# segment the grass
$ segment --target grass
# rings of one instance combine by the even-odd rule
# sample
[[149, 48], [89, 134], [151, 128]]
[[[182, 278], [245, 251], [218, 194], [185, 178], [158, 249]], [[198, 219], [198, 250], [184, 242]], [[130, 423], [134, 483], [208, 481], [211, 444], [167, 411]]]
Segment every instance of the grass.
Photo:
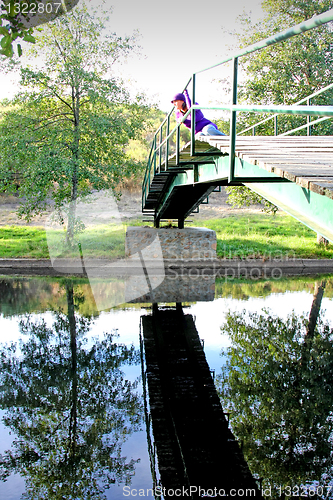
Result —
[[5, 226], [0, 228], [0, 258], [34, 258], [38, 259], [43, 258], [48, 258], [49, 254], [45, 229], [42, 227]]
[[[215, 231], [217, 235], [217, 256], [223, 258], [333, 258], [333, 245], [324, 246], [317, 244], [315, 233], [291, 217], [283, 214], [272, 215], [258, 214], [244, 216], [230, 216], [222, 219], [206, 220], [185, 225], [195, 227], [195, 226], [206, 227]], [[53, 245], [57, 255], [61, 253], [59, 240], [63, 238], [64, 232], [54, 231], [53, 236], [53, 242], [47, 239], [45, 229], [41, 227], [4, 226], [0, 228], [0, 258], [49, 258], [49, 248], [48, 243]], [[84, 257], [115, 258], [124, 258], [124, 243], [125, 227], [106, 225], [95, 228], [87, 228], [80, 236], [80, 240]], [[133, 221], [129, 225], [140, 225], [138, 221]], [[66, 253], [67, 257], [76, 255]]]
[[[271, 257], [282, 258], [333, 258], [333, 245], [330, 244], [326, 246], [317, 244], [315, 232], [293, 218], [283, 214], [270, 215], [262, 214], [245, 216], [231, 216], [219, 219], [200, 221], [200, 226], [215, 230], [217, 237], [217, 254], [219, 258], [267, 258]], [[193, 222], [190, 226], [197, 226]]]
[[[35, 259], [47, 258], [51, 255], [57, 257], [77, 257], [79, 254], [79, 247], [75, 246], [73, 251], [68, 250], [64, 245], [64, 231], [55, 230], [47, 233], [43, 227], [4, 226], [6, 227], [0, 227], [0, 258], [37, 258]], [[84, 257], [115, 258], [124, 257], [125, 228], [121, 226], [103, 225], [98, 227], [98, 229], [88, 228], [80, 235], [79, 239]]]

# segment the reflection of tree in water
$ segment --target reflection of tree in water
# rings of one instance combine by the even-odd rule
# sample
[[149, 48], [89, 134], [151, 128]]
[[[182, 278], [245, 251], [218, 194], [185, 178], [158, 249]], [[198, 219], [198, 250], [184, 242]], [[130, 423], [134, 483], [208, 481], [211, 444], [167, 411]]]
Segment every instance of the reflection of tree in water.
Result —
[[[6, 278], [8, 277], [0, 279], [0, 295], [1, 299], [0, 308], [0, 313], [6, 316], [16, 314], [22, 314], [28, 312], [31, 307], [40, 307], [41, 298], [41, 294], [49, 295], [52, 285], [49, 281], [44, 280], [42, 283], [39, 279], [19, 278]], [[42, 284], [42, 291], [41, 288], [41, 282]]]
[[69, 280], [66, 285], [68, 312], [55, 312], [54, 324], [50, 328], [44, 320], [33, 321], [28, 317], [21, 321], [20, 327], [23, 334], [29, 335], [29, 340], [20, 344], [20, 353], [17, 345], [3, 348], [1, 354], [1, 387], [0, 400], [1, 408], [6, 410], [5, 423], [17, 435], [11, 450], [4, 453], [1, 462], [1, 475], [3, 480], [13, 472], [20, 473], [26, 480], [26, 498], [38, 499], [73, 498], [85, 500], [104, 498], [103, 492], [114, 482], [123, 482], [129, 484], [136, 462], [122, 457], [121, 448], [128, 435], [137, 430], [141, 421], [142, 410], [139, 396], [135, 392], [136, 384], [125, 380], [121, 365], [139, 362], [139, 357], [133, 346], [129, 347], [116, 342], [116, 334], [105, 334], [103, 339], [88, 347], [86, 337], [92, 320], [77, 316], [75, 309], [84, 298], [76, 296]]
[[219, 387], [223, 405], [231, 414], [231, 421], [234, 432], [244, 442], [244, 452], [252, 471], [264, 479], [264, 485], [274, 487], [299, 485], [326, 478], [326, 486], [331, 476], [333, 446], [332, 441], [333, 421], [332, 417], [333, 397], [332, 379], [333, 375], [333, 330], [319, 318], [319, 313], [325, 282], [317, 283], [312, 306], [308, 320], [303, 316], [297, 317], [294, 312], [285, 319], [273, 316], [265, 309], [260, 313], [229, 313], [222, 331], [230, 336], [233, 345], [227, 350], [227, 361], [222, 371]]

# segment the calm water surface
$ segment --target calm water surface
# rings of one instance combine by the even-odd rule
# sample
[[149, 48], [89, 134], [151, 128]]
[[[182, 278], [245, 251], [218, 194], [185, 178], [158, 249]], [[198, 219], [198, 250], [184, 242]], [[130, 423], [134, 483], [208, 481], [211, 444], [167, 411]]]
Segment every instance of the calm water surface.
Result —
[[[157, 457], [147, 453], [155, 438], [146, 420], [145, 403], [149, 405], [149, 397], [144, 398], [142, 363], [144, 359], [142, 317], [152, 315], [152, 305], [145, 302], [121, 305], [110, 310], [98, 311], [88, 282], [81, 280], [62, 280], [47, 278], [2, 278], [0, 282], [1, 304], [1, 432], [0, 436], [1, 468], [0, 498], [5, 500], [34, 499], [120, 499], [132, 495], [143, 496], [160, 479]], [[308, 277], [301, 279], [244, 282], [215, 282], [214, 300], [202, 302], [182, 301], [182, 311], [193, 319], [224, 410], [230, 414], [230, 426], [237, 439], [242, 441], [244, 454], [253, 475], [262, 479], [262, 488], [271, 488], [271, 497], [278, 497], [282, 488], [292, 496], [314, 496], [309, 487], [321, 498], [331, 498], [333, 442], [333, 388], [332, 309], [333, 277]], [[175, 310], [175, 303], [159, 303], [160, 310]]]

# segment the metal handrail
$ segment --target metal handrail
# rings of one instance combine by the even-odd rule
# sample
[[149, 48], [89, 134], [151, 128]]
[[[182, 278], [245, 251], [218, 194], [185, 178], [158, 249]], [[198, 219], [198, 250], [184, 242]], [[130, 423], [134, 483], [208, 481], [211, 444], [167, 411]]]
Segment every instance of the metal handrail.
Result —
[[[150, 184], [152, 169], [154, 167], [154, 176], [156, 172], [156, 156], [158, 153], [161, 160], [162, 150], [165, 143], [168, 151], [169, 148], [169, 141], [172, 135], [177, 131], [176, 150], [176, 158], [178, 164], [179, 156], [179, 128], [188, 115], [191, 113], [191, 156], [195, 156], [195, 115], [196, 109], [227, 110], [231, 111], [230, 125], [229, 178], [229, 183], [235, 181], [234, 169], [235, 157], [236, 131], [236, 115], [237, 111], [280, 113], [322, 116], [333, 116], [333, 107], [325, 106], [298, 106], [300, 105], [274, 107], [274, 106], [244, 106], [237, 105], [238, 65], [238, 58], [269, 46], [280, 42], [310, 30], [316, 28], [333, 20], [333, 8], [319, 15], [256, 43], [244, 48], [234, 55], [225, 59], [219, 63], [213, 65], [194, 73], [184, 88], [185, 90], [192, 81], [192, 106], [173, 130], [172, 132], [167, 133], [167, 137], [163, 140], [162, 135], [162, 127], [169, 121], [174, 109], [172, 108], [163, 122], [155, 133], [151, 152], [143, 182], [143, 192], [142, 205], [143, 207], [146, 199], [147, 188]], [[195, 104], [196, 79], [197, 74], [210, 70], [228, 62], [233, 60], [232, 104], [227, 106], [211, 107], [203, 107]], [[157, 147], [157, 139], [158, 133], [160, 137], [159, 144]], [[168, 169], [166, 156], [165, 169]]]
[[293, 114], [297, 115], [320, 116], [325, 116], [329, 117], [333, 116], [333, 106], [310, 106], [288, 105], [273, 106], [269, 105], [243, 105], [236, 104], [232, 105], [224, 105], [215, 107], [196, 105], [192, 106], [193, 109], [214, 110], [227, 110], [236, 112], [241, 111], [249, 112], [250, 111], [258, 113], [266, 113], [273, 112], [277, 114]]
[[[327, 91], [332, 88], [333, 88], [333, 83], [332, 83], [307, 96], [307, 97], [303, 98], [295, 103], [293, 104], [297, 105], [301, 104], [303, 102], [309, 101], [315, 97]], [[237, 135], [240, 135], [254, 129], [258, 126], [263, 124], [269, 121], [270, 120], [275, 119], [278, 115], [277, 113], [260, 121], [244, 129], [237, 133]], [[302, 129], [308, 127], [308, 124], [305, 125], [297, 128], [287, 132], [283, 134], [278, 134], [282, 136], [287, 135]], [[319, 123], [319, 121], [323, 121], [324, 119], [322, 119], [315, 121], [311, 122], [311, 125], [314, 125], [315, 123]], [[328, 119], [330, 118], [325, 118], [325, 120]]]

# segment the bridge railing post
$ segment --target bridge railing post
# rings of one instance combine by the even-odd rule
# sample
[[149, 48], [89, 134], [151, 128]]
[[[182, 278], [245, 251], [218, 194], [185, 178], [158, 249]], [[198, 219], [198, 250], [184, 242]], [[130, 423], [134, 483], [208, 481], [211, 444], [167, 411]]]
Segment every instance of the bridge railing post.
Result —
[[177, 167], [179, 165], [179, 161], [180, 145], [180, 126], [178, 126], [176, 133], [176, 163]]
[[161, 172], [162, 156], [162, 150], [163, 132], [163, 128], [162, 125], [160, 129], [159, 146], [158, 150], [159, 158], [159, 172]]
[[[195, 156], [195, 124], [196, 110], [192, 107], [191, 114], [191, 156]], [[192, 74], [192, 105], [193, 107], [195, 104], [195, 100], [196, 74]]]
[[[234, 173], [235, 165], [235, 157], [236, 135], [236, 111], [231, 111], [230, 126], [230, 141], [229, 164], [229, 183], [234, 181], [235, 177]], [[238, 69], [238, 57], [233, 57], [233, 67], [232, 90], [232, 105], [237, 105], [237, 91]]]
[[170, 131], [170, 113], [167, 118], [166, 131], [166, 137], [167, 137], [165, 149], [165, 169], [167, 172], [168, 168], [168, 164], [169, 148], [169, 136], [168, 138]]
[[[310, 124], [311, 120], [311, 118], [309, 114], [307, 117], [307, 136], [311, 136], [312, 130], [312, 128]], [[311, 102], [311, 98], [308, 98], [307, 101], [307, 105], [310, 106]]]
[[155, 133], [154, 140], [154, 152], [153, 156], [154, 172], [154, 176], [156, 173], [156, 145], [157, 141], [156, 139], [156, 135]]

